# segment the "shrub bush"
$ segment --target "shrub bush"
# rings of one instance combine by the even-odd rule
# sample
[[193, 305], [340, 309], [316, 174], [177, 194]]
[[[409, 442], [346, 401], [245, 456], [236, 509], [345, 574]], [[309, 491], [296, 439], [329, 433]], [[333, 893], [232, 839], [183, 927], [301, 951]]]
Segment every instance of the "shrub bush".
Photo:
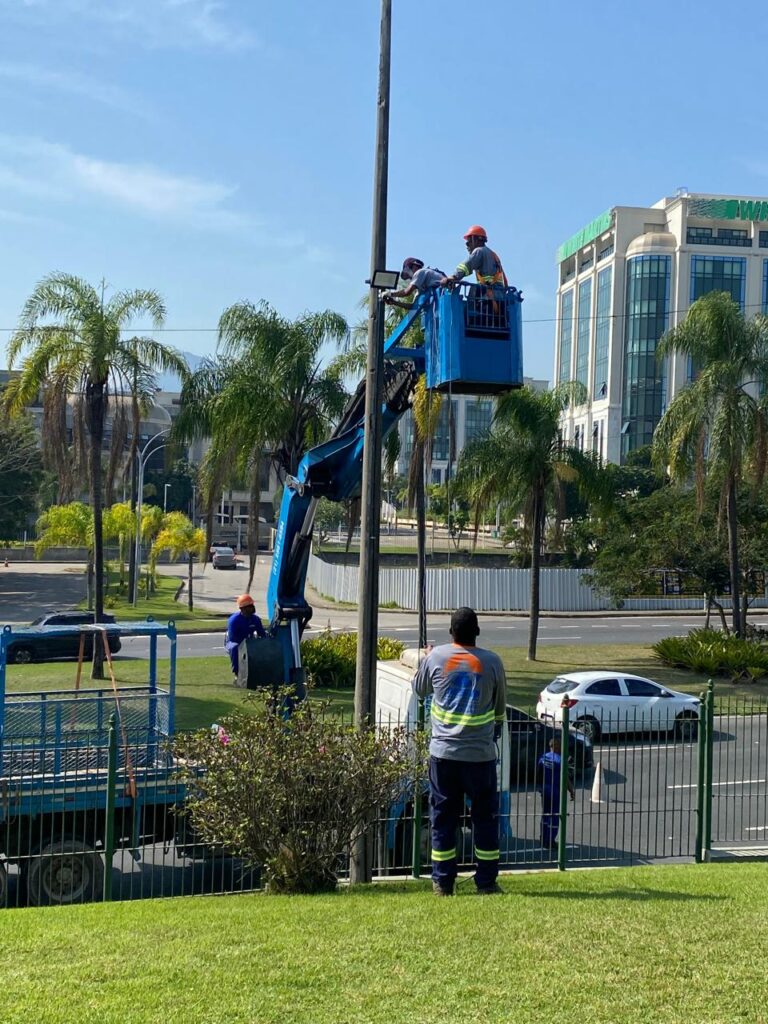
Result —
[[[334, 633], [329, 630], [301, 643], [302, 664], [306, 671], [309, 684], [317, 688], [354, 688], [357, 645], [357, 634], [350, 632]], [[377, 657], [381, 660], [393, 660], [398, 658], [405, 648], [404, 642], [386, 637], [379, 637], [377, 643]]]
[[270, 892], [320, 892], [335, 887], [342, 854], [379, 809], [389, 806], [407, 784], [422, 778], [424, 756], [420, 745], [401, 728], [386, 732], [358, 731], [322, 714], [325, 709], [305, 700], [288, 719], [274, 712], [271, 696], [252, 697], [253, 710], [240, 710], [223, 720], [217, 732], [207, 730], [181, 737], [174, 748], [186, 767], [187, 808], [195, 834], [205, 843], [219, 844], [254, 867], [262, 867]]
[[653, 644], [654, 655], [665, 664], [706, 674], [727, 676], [734, 680], [746, 678], [753, 681], [768, 673], [768, 648], [756, 640], [734, 637], [712, 629], [693, 629], [686, 637], [667, 637]]

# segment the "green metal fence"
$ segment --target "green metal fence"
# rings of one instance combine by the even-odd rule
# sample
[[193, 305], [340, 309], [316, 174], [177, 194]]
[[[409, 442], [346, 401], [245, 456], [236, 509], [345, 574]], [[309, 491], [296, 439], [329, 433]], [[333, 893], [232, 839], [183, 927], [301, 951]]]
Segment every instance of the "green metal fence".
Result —
[[[507, 870], [703, 860], [726, 849], [743, 854], [768, 846], [768, 705], [754, 699], [717, 697], [711, 685], [702, 698], [699, 720], [686, 729], [668, 731], [652, 718], [618, 723], [606, 716], [590, 742], [569, 718], [567, 706], [557, 727], [511, 707], [499, 761], [501, 864]], [[82, 730], [55, 749], [42, 741], [17, 742], [0, 775], [0, 907], [251, 891], [261, 885], [260, 871], [224, 849], [199, 842], [185, 812], [181, 770], [168, 748], [156, 743], [148, 753], [146, 731], [126, 734], [112, 721], [106, 748], [102, 732], [90, 737]], [[375, 825], [375, 876], [419, 877], [429, 872], [429, 795], [425, 786], [409, 787], [405, 779], [401, 797], [382, 810]], [[559, 786], [545, 806], [540, 760], [556, 735], [568, 757], [561, 760]], [[468, 809], [458, 839], [463, 869], [471, 869], [473, 839]], [[543, 842], [542, 817], [548, 814], [549, 840], [556, 824], [556, 840]], [[341, 877], [349, 858], [340, 850]]]

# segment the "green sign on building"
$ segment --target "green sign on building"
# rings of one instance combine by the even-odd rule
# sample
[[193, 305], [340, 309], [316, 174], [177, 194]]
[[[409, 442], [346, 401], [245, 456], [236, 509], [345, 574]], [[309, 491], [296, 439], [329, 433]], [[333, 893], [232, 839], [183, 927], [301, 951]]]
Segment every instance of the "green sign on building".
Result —
[[557, 250], [556, 258], [558, 263], [564, 260], [611, 227], [613, 222], [613, 212], [609, 209], [596, 218], [564, 243]]
[[711, 219], [739, 220], [748, 221], [768, 221], [768, 201], [739, 199], [689, 199], [688, 215]]

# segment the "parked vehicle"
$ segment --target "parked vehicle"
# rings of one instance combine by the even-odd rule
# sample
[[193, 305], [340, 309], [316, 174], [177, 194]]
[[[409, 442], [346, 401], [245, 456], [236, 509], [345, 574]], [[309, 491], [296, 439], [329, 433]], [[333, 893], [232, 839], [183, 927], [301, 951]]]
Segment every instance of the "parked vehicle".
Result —
[[238, 564], [234, 550], [230, 547], [216, 547], [212, 553], [212, 567], [215, 569], [236, 569]]
[[[558, 731], [553, 723], [540, 721], [526, 712], [511, 705], [507, 705], [507, 721], [509, 733], [509, 777], [511, 785], [528, 783], [536, 781], [536, 771], [539, 758], [548, 751], [550, 741]], [[582, 731], [575, 730], [570, 736], [569, 764], [575, 777], [583, 776], [592, 770], [594, 762], [592, 739]]]
[[[6, 653], [7, 663], [24, 664], [62, 659], [76, 659], [79, 655], [81, 633], [75, 627], [94, 624], [94, 613], [87, 611], [59, 611], [37, 617], [22, 634], [8, 643]], [[87, 632], [84, 643], [84, 658], [91, 660], [93, 652], [93, 636]], [[111, 633], [108, 637], [110, 651], [114, 654], [121, 650], [120, 637]], [[105, 613], [104, 622], [111, 625], [115, 622], [114, 616]], [[69, 627], [65, 631], [59, 627]]]
[[539, 720], [557, 725], [562, 723], [562, 701], [567, 700], [571, 725], [594, 741], [607, 734], [648, 731], [673, 731], [681, 739], [691, 741], [697, 737], [700, 708], [700, 699], [685, 693], [672, 690], [649, 679], [610, 670], [569, 672], [557, 677], [541, 693], [536, 707]]

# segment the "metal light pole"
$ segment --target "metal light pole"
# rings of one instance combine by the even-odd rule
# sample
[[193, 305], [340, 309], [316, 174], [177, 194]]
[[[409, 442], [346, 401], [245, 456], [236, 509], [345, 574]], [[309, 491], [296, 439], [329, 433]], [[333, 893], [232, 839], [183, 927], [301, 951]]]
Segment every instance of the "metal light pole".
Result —
[[168, 490], [172, 485], [169, 483], [164, 483], [164, 489], [163, 510], [164, 514], [167, 513], [167, 496]]
[[[377, 106], [377, 127], [374, 184], [369, 309], [362, 492], [363, 498], [361, 522], [357, 656], [354, 709], [356, 725], [360, 728], [373, 724], [375, 717], [376, 688], [375, 684], [378, 612], [379, 534], [381, 507], [381, 478], [382, 432], [381, 408], [384, 331], [384, 306], [373, 283], [375, 272], [386, 265], [386, 245], [391, 38], [391, 0], [381, 0], [380, 55]], [[364, 836], [356, 845], [352, 862], [351, 881], [366, 882], [372, 878], [372, 840]]]
[[143, 450], [137, 450], [138, 474], [138, 482], [136, 506], [135, 566], [133, 583], [132, 606], [137, 607], [141, 562], [141, 517], [145, 466], [148, 459], [151, 455], [165, 447], [164, 443], [156, 446], [150, 451], [153, 442], [162, 437], [168, 437], [168, 430], [159, 432], [148, 440]]

